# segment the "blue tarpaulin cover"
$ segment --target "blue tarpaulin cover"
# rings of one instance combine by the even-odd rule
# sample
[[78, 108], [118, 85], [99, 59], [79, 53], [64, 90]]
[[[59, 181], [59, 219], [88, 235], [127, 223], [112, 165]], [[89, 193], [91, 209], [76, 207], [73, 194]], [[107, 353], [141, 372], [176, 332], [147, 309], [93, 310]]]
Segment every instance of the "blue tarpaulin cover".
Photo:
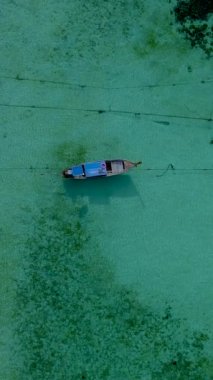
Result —
[[106, 165], [105, 161], [97, 161], [95, 162], [87, 163], [84, 165], [85, 169], [86, 177], [103, 176], [105, 176], [107, 174]]
[[82, 165], [78, 165], [80, 166], [76, 166], [72, 167], [72, 172], [73, 176], [78, 176], [83, 175], [83, 170]]

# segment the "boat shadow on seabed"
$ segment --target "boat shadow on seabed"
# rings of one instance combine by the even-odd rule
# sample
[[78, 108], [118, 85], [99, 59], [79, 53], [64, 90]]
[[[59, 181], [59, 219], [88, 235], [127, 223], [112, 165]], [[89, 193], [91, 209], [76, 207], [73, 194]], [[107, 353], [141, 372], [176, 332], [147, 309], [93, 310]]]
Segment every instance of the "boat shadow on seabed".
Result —
[[78, 181], [70, 179], [70, 180], [65, 179], [63, 182], [66, 195], [67, 195], [74, 200], [79, 199], [79, 197], [88, 198], [89, 203], [102, 204], [110, 204], [111, 198], [122, 198], [139, 197], [143, 204], [141, 197], [130, 176], [125, 174], [117, 177], [99, 178], [92, 178], [86, 181]]

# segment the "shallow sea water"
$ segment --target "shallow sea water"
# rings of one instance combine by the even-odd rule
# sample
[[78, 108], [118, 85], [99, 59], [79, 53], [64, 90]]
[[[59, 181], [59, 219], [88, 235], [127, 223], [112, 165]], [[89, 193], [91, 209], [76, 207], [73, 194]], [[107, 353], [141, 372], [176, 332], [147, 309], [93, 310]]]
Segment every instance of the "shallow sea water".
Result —
[[[58, 4], [54, 1], [33, 3], [4, 1], [1, 10], [2, 57], [0, 67], [1, 92], [0, 171], [2, 209], [1, 218], [0, 357], [0, 380], [30, 379], [107, 380], [213, 379], [213, 350], [212, 217], [213, 213], [212, 192], [213, 178], [212, 155], [213, 144], [211, 59], [198, 47], [193, 49], [178, 31], [173, 11], [175, 3], [168, 1], [158, 10], [153, 2], [108, 2], [91, 0], [88, 5], [76, 0], [71, 2], [65, 0]], [[74, 163], [109, 158], [125, 158], [134, 161], [143, 160], [143, 165], [122, 176], [84, 182], [72, 182], [61, 177], [61, 170]]]

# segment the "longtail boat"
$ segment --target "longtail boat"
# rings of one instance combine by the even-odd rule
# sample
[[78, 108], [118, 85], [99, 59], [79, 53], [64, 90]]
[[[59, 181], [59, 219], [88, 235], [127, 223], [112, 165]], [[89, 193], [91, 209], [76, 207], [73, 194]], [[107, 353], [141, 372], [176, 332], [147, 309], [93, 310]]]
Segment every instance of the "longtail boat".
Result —
[[140, 161], [134, 163], [128, 160], [116, 159], [114, 160], [105, 160], [90, 162], [82, 163], [63, 170], [63, 175], [65, 178], [76, 179], [85, 179], [101, 177], [110, 177], [115, 175], [119, 175], [127, 172], [130, 168], [136, 167], [143, 163]]

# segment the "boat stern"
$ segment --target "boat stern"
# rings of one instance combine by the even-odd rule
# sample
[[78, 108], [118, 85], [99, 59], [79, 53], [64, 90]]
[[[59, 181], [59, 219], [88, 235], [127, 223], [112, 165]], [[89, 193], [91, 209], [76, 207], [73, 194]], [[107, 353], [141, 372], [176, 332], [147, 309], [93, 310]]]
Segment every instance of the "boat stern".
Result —
[[64, 169], [62, 172], [63, 177], [66, 178], [73, 178], [72, 169]]

